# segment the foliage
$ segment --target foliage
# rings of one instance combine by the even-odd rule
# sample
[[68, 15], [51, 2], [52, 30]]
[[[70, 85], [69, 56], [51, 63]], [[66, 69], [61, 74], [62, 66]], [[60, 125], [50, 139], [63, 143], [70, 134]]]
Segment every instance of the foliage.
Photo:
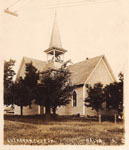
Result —
[[23, 81], [24, 85], [29, 89], [28, 97], [29, 95], [30, 99], [31, 100], [35, 99], [35, 91], [39, 78], [39, 73], [36, 67], [33, 66], [32, 62], [30, 63], [26, 63], [25, 74], [25, 76]]
[[13, 78], [15, 74], [15, 70], [14, 72], [13, 68], [15, 64], [15, 61], [11, 59], [9, 61], [5, 61], [4, 64], [4, 104], [7, 105], [13, 104], [13, 97], [12, 99], [13, 95], [12, 92]]
[[85, 100], [85, 104], [87, 107], [91, 107], [97, 111], [100, 109], [103, 109], [102, 105], [104, 101], [105, 103], [106, 101], [106, 106], [108, 110], [114, 109], [118, 111], [118, 114], [121, 114], [123, 111], [123, 83], [124, 77], [122, 73], [120, 73], [119, 76], [119, 82], [114, 82], [109, 84], [104, 87], [103, 86], [101, 83], [95, 83], [93, 87], [89, 85], [87, 85], [87, 95], [88, 95]]
[[103, 85], [100, 83], [95, 83], [93, 87], [89, 85], [86, 85], [87, 89], [87, 93], [88, 95], [85, 100], [85, 106], [90, 107], [92, 107], [93, 110], [94, 108], [97, 112], [101, 109], [103, 109], [102, 105], [104, 101], [104, 96]]
[[106, 86], [104, 90], [105, 96], [105, 100], [107, 104], [107, 107], [109, 110], [114, 109], [118, 111], [118, 115], [119, 114], [122, 112], [123, 112], [123, 83], [124, 77], [122, 73], [120, 73], [119, 76], [119, 82], [110, 83], [112, 84]]
[[18, 106], [20, 106], [21, 110], [21, 115], [23, 115], [23, 106], [27, 106], [31, 104], [31, 102], [28, 95], [29, 91], [29, 88], [25, 86], [24, 81], [22, 77], [20, 77], [19, 80], [14, 83], [13, 88], [14, 104]]
[[71, 73], [69, 71], [66, 67], [66, 63], [59, 69], [51, 69], [49, 68], [48, 70], [41, 72], [40, 77], [40, 82], [37, 87], [37, 91], [36, 96], [37, 94], [36, 101], [36, 102], [38, 105], [45, 106], [46, 110], [46, 114], [50, 114], [50, 109], [52, 108], [54, 115], [56, 112], [57, 105], [58, 106], [64, 106], [70, 102], [70, 98], [71, 98], [74, 87], [71, 83], [70, 80]]
[[35, 91], [39, 77], [39, 73], [38, 73], [36, 68], [34, 67], [32, 63], [27, 63], [26, 65], [25, 72], [25, 76], [24, 78], [20, 77], [15, 83], [13, 86], [14, 102], [17, 105], [21, 107], [21, 116], [23, 113], [23, 106], [27, 106], [30, 105], [30, 107], [33, 99], [34, 101], [35, 95]]

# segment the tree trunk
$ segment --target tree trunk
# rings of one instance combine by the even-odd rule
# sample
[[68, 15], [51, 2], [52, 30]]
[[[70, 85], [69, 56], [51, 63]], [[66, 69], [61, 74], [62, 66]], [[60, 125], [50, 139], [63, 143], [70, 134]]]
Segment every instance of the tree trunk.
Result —
[[32, 109], [31, 103], [29, 106], [29, 109]]
[[22, 117], [23, 115], [23, 106], [20, 106], [21, 114]]
[[56, 113], [56, 107], [54, 107], [53, 110], [53, 114], [55, 117]]
[[46, 106], [46, 113], [44, 114], [50, 115], [50, 107], [48, 106]]
[[46, 120], [51, 120], [52, 119], [50, 113], [51, 115], [50, 111], [50, 107], [48, 105], [46, 108], [45, 116]]

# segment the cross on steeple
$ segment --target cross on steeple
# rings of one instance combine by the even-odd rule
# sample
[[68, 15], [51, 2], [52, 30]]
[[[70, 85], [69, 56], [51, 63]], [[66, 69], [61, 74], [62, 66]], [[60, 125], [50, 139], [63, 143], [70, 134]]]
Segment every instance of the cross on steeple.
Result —
[[[64, 49], [63, 50], [61, 40], [59, 32], [59, 30], [57, 22], [57, 15], [55, 11], [54, 25], [53, 23], [53, 26], [52, 31], [51, 38], [49, 46], [49, 48], [43, 52], [47, 53], [47, 59], [48, 63], [50, 61], [59, 62], [63, 62], [64, 60], [64, 53], [68, 51]], [[49, 60], [48, 56], [51, 56], [51, 59]], [[63, 58], [60, 57], [63, 56]]]

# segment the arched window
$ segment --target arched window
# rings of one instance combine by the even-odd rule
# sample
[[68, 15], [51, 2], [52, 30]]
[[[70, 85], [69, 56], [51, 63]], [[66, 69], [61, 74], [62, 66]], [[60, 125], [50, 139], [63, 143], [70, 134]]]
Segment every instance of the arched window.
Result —
[[76, 107], [77, 105], [77, 94], [75, 90], [73, 93], [73, 107]]

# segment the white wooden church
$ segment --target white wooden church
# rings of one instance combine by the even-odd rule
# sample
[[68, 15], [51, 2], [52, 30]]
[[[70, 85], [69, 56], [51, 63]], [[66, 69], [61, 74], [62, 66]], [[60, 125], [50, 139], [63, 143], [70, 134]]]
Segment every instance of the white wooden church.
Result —
[[[86, 91], [86, 84], [94, 85], [96, 83], [100, 82], [105, 85], [113, 82], [116, 81], [112, 71], [105, 56], [101, 55], [93, 58], [88, 59], [88, 58], [85, 60], [68, 66], [69, 69], [72, 74], [71, 76], [71, 80], [73, 84], [77, 85], [77, 88], [74, 90], [72, 99], [71, 100], [70, 104], [66, 105], [67, 106], [59, 107], [57, 110], [57, 114], [60, 115], [74, 115], [79, 114], [82, 116], [96, 116], [97, 112], [88, 107], [87, 108], [84, 104], [84, 100], [87, 94]], [[24, 57], [22, 60], [19, 70], [17, 74], [17, 80], [20, 76], [24, 77], [25, 69], [25, 64], [29, 62], [32, 62], [35, 67], [39, 70], [41, 71], [46, 70], [46, 69], [51, 67], [58, 68], [61, 66], [64, 61], [64, 56], [67, 51], [62, 46], [61, 40], [57, 23], [57, 20], [55, 16], [51, 37], [49, 48], [43, 51], [47, 54], [47, 61], [38, 60], [30, 58]], [[31, 109], [29, 106], [23, 108], [23, 115], [28, 115], [41, 114], [45, 113], [45, 108], [37, 105], [36, 105], [33, 101]], [[16, 106], [15, 107], [14, 114], [19, 115], [20, 113], [20, 107]], [[112, 115], [113, 112], [108, 112], [106, 108], [105, 106], [105, 108], [102, 112], [102, 114], [105, 114]]]

